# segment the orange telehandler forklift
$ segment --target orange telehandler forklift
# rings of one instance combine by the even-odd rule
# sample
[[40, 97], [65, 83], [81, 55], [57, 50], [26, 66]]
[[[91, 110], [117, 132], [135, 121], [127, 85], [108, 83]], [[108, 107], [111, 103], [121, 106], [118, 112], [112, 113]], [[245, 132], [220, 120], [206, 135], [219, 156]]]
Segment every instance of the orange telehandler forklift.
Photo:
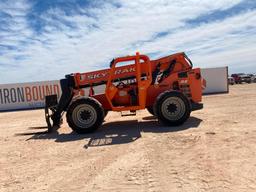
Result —
[[[85, 73], [78, 73], [67, 75], [65, 79], [60, 80], [62, 92], [59, 102], [56, 95], [46, 96], [45, 107], [45, 116], [49, 132], [61, 125], [64, 112], [66, 111], [66, 119], [68, 124], [75, 132], [83, 134], [92, 132], [101, 126], [108, 111], [116, 111], [121, 112], [126, 111], [130, 111], [130, 115], [135, 115], [137, 110], [147, 109], [153, 115], [157, 117], [159, 121], [166, 125], [173, 126], [181, 125], [189, 118], [191, 111], [198, 110], [203, 108], [202, 99], [202, 90], [205, 85], [205, 80], [201, 77], [200, 68], [193, 69], [192, 63], [185, 53], [178, 53], [155, 60], [150, 60], [148, 56], [137, 53], [135, 55], [116, 58], [111, 61], [109, 69], [102, 70]], [[105, 85], [105, 92], [100, 94], [95, 94], [95, 86]], [[86, 97], [84, 91], [85, 87], [90, 90]]]

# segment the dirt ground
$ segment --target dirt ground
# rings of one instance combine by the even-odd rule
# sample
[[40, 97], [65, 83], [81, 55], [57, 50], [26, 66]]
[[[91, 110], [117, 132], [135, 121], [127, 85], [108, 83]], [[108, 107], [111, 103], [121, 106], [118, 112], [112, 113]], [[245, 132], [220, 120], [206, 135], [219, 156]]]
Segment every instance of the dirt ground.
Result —
[[45, 134], [44, 110], [39, 110], [18, 112], [0, 113], [0, 192], [15, 191], [24, 191], [28, 192], [49, 191], [53, 192], [58, 191], [123, 191], [147, 191], [164, 191], [168, 192], [177, 191], [234, 191], [243, 192], [256, 191], [256, 84], [231, 85], [229, 94], [212, 95], [204, 97], [204, 109], [192, 113], [190, 119], [183, 125], [179, 127], [165, 127], [161, 125], [146, 111], [141, 111], [135, 116], [121, 118], [119, 113], [109, 113], [104, 124], [96, 133], [87, 135], [78, 135], [72, 132], [66, 123], [54, 134]]

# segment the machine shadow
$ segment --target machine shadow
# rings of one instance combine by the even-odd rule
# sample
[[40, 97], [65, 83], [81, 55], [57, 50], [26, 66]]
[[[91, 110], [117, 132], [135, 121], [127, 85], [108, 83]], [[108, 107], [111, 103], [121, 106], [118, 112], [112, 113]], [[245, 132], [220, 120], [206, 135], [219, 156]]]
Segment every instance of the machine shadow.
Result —
[[138, 122], [137, 120], [132, 120], [113, 122], [107, 122], [102, 125], [100, 129], [95, 132], [90, 134], [80, 135], [73, 132], [67, 134], [63, 133], [59, 134], [58, 132], [50, 133], [44, 132], [40, 132], [24, 133], [16, 134], [16, 136], [26, 136], [31, 135], [31, 137], [26, 140], [41, 139], [53, 139], [57, 142], [70, 142], [84, 139], [89, 141], [84, 147], [86, 148], [91, 147], [113, 145], [129, 143], [135, 141], [141, 137], [142, 132], [160, 133], [169, 132], [176, 132], [186, 130], [192, 128], [197, 128], [200, 124], [202, 120], [195, 117], [190, 117], [187, 122], [180, 126], [173, 126], [175, 127], [165, 126], [161, 125], [153, 116], [149, 116], [142, 119], [147, 121]]
[[85, 148], [99, 146], [122, 144], [132, 142], [140, 138], [142, 132], [147, 133], [145, 132], [157, 133], [172, 132], [176, 132], [192, 128], [197, 128], [201, 122], [202, 120], [194, 117], [190, 117], [190, 118], [187, 122], [180, 126], [171, 127], [169, 126], [164, 126], [159, 123], [153, 116], [149, 116], [151, 117], [147, 117], [147, 119], [153, 119], [147, 121], [139, 122], [136, 120], [132, 120], [116, 122], [105, 123], [97, 133], [91, 135], [90, 139], [87, 145], [85, 145]]

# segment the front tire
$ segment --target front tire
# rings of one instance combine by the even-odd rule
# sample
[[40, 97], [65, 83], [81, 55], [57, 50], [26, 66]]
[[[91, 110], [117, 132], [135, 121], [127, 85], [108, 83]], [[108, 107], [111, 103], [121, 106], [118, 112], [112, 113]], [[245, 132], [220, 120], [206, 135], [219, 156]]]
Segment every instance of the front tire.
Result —
[[68, 125], [70, 126], [72, 130], [80, 134], [91, 133], [97, 130], [101, 125], [103, 121], [105, 114], [104, 116], [104, 111], [101, 105], [96, 99], [89, 97], [88, 98], [84, 98], [76, 100], [71, 104], [67, 111], [67, 112], [66, 116]]
[[160, 122], [166, 125], [171, 126], [175, 126], [183, 124], [190, 116], [191, 111], [191, 107], [190, 102], [184, 94], [180, 92], [174, 91], [165, 91], [157, 97], [157, 99], [154, 105], [154, 110]]

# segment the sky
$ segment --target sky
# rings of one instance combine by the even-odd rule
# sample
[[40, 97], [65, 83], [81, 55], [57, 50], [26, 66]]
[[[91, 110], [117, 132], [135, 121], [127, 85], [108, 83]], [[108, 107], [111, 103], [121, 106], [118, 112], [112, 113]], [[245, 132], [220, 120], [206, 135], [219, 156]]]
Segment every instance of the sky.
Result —
[[108, 68], [111, 60], [115, 57], [135, 54], [136, 51], [148, 55], [152, 60], [178, 52], [185, 52], [190, 58], [196, 67], [202, 68], [228, 66], [230, 73], [240, 72], [251, 73], [256, 73], [256, 0], [0, 0], [0, 84], [11, 83], [61, 79], [67, 74], [78, 72], [84, 72]]

